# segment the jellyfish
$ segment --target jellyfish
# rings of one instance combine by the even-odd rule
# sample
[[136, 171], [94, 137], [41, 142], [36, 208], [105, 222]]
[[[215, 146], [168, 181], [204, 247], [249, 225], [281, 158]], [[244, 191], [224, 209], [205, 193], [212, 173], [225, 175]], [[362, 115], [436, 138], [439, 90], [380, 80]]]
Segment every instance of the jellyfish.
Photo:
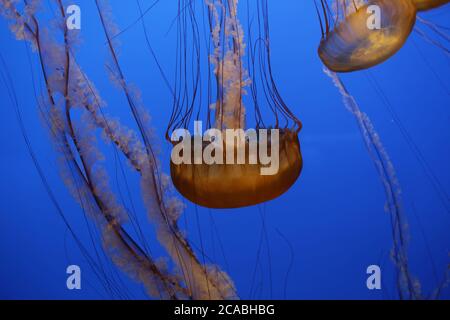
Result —
[[[238, 17], [238, 0], [206, 0], [207, 31], [205, 47], [202, 42], [202, 27], [194, 11], [195, 1], [180, 0], [179, 7], [184, 9], [179, 15], [178, 27], [180, 51], [177, 58], [179, 82], [173, 86], [179, 89], [175, 94], [174, 105], [166, 136], [173, 145], [171, 164], [171, 176], [174, 185], [183, 196], [192, 202], [203, 207], [222, 209], [236, 208], [254, 205], [275, 199], [287, 191], [297, 181], [303, 166], [298, 134], [302, 126], [300, 122], [284, 103], [274, 81], [270, 59], [269, 26], [267, 16], [267, 0], [256, 1], [256, 42], [252, 43], [252, 22], [248, 26], [249, 42], [244, 41], [245, 32]], [[258, 88], [265, 93], [265, 102], [274, 119], [275, 126], [268, 128], [263, 119], [262, 103], [258, 98]], [[193, 118], [198, 121], [204, 118], [207, 130], [204, 138], [197, 129], [193, 136], [186, 132]], [[255, 129], [249, 129], [248, 119], [252, 113], [246, 108], [245, 97], [249, 87], [251, 91]], [[205, 61], [208, 69], [208, 83], [205, 91], [201, 79], [201, 61]], [[271, 173], [266, 159], [269, 154], [277, 159], [277, 168]], [[250, 46], [248, 63], [243, 62], [248, 42]], [[183, 161], [173, 161], [173, 154], [183, 159]], [[208, 97], [208, 104], [201, 100], [204, 95]], [[200, 158], [206, 155], [211, 159], [204, 161]], [[192, 57], [186, 57], [186, 52], [193, 52]], [[201, 51], [203, 47], [208, 48], [207, 53]], [[186, 133], [179, 135], [180, 129]], [[187, 28], [186, 21], [190, 24]]]
[[[420, 280], [412, 275], [408, 260], [408, 236], [407, 221], [403, 206], [402, 193], [395, 168], [386, 149], [383, 145], [380, 137], [367, 114], [362, 111], [356, 100], [349, 92], [342, 79], [337, 72], [345, 72], [341, 70], [331, 70], [325, 66], [324, 71], [331, 79], [342, 97], [345, 106], [355, 119], [369, 155], [375, 166], [386, 195], [386, 211], [391, 215], [391, 227], [393, 239], [392, 257], [397, 273], [397, 291], [399, 299], [423, 299], [424, 295], [421, 290]], [[421, 165], [442, 203], [448, 213], [448, 196], [443, 188], [441, 183], [410, 135], [394, 111], [389, 106], [389, 110], [395, 123], [399, 128], [406, 141]], [[417, 16], [417, 21], [430, 28], [440, 38], [448, 41], [448, 36], [442, 27]], [[440, 42], [431, 38], [415, 26], [414, 30], [428, 41], [448, 54], [448, 49]], [[370, 71], [368, 71], [369, 78], [374, 82], [375, 88], [383, 97], [383, 103], [390, 104]], [[449, 279], [447, 271], [435, 292], [435, 297], [439, 296], [439, 292], [447, 285]], [[433, 8], [429, 2], [428, 9]], [[439, 5], [434, 2], [435, 8]], [[418, 7], [422, 9], [426, 7]]]
[[413, 3], [416, 7], [418, 11], [424, 11], [436, 8], [444, 5], [450, 2], [449, 0], [412, 0]]
[[[331, 70], [337, 72], [350, 72], [369, 68], [384, 62], [401, 49], [413, 29], [416, 19], [416, 8], [410, 0], [389, 1], [391, 0], [355, 1], [337, 0], [333, 5], [329, 5], [327, 1], [321, 0], [324, 22], [321, 21], [322, 37], [318, 51], [319, 56], [325, 65]], [[379, 26], [375, 23], [379, 18]]]

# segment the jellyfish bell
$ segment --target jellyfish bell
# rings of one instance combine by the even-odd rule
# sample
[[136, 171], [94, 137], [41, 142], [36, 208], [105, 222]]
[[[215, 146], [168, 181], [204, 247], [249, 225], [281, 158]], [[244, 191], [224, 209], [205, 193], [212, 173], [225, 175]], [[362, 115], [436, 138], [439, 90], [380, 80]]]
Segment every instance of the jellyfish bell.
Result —
[[[175, 92], [176, 101], [165, 137], [173, 144], [171, 163], [171, 178], [176, 189], [187, 199], [200, 206], [217, 209], [239, 208], [258, 204], [275, 199], [285, 193], [299, 178], [303, 165], [298, 134], [302, 126], [300, 122], [284, 103], [273, 80], [270, 56], [267, 21], [267, 0], [258, 0], [257, 13], [264, 23], [256, 24], [258, 41], [252, 43], [249, 23], [248, 42], [244, 40], [244, 32], [237, 15], [237, 0], [200, 0], [205, 4], [208, 30], [206, 37], [198, 34], [198, 27], [188, 29], [184, 21], [190, 21], [197, 26], [201, 20], [195, 16], [196, 11], [191, 0], [186, 4], [181, 0], [180, 8], [191, 8], [180, 13], [181, 21], [178, 26], [180, 37], [178, 60], [180, 79], [175, 87], [180, 91]], [[215, 132], [214, 140], [203, 137], [195, 130], [194, 136], [186, 135], [181, 142], [172, 139], [174, 133], [179, 130], [187, 130], [193, 117], [206, 120], [206, 130]], [[248, 89], [251, 93], [254, 109], [247, 109], [244, 98]], [[200, 100], [198, 92], [208, 92], [208, 101]], [[268, 127], [266, 116], [271, 116], [276, 124]], [[247, 65], [243, 60], [249, 42], [249, 57]], [[206, 89], [202, 88], [201, 78], [208, 78]], [[199, 39], [206, 39], [208, 43], [205, 47], [198, 44]], [[252, 114], [255, 120], [253, 130], [248, 121]], [[208, 76], [200, 75], [202, 66], [207, 68]], [[182, 157], [185, 161], [173, 161], [174, 154]], [[193, 57], [189, 56], [185, 53], [194, 52]], [[205, 155], [215, 159], [205, 160]], [[207, 63], [201, 64], [201, 57]], [[201, 48], [208, 48], [202, 53]], [[252, 130], [255, 135], [248, 135]], [[266, 95], [261, 99], [260, 94]], [[192, 97], [191, 101], [185, 97]]]
[[420, 11], [424, 11], [436, 8], [446, 4], [450, 2], [450, 0], [411, 0], [419, 12]]
[[[257, 141], [253, 146], [251, 140], [245, 139], [241, 144], [235, 143], [228, 149], [229, 140], [225, 138], [222, 144], [217, 146], [213, 152], [216, 159], [220, 158], [220, 163], [195, 163], [194, 147], [189, 154], [190, 164], [182, 163], [176, 164], [171, 160], [171, 175], [173, 183], [180, 193], [189, 200], [201, 206], [218, 209], [229, 209], [250, 206], [272, 200], [284, 194], [296, 181], [300, 175], [303, 164], [297, 132], [291, 129], [279, 130], [279, 137], [274, 138], [273, 129], [271, 135], [268, 139], [267, 146], [261, 153], [262, 143]], [[209, 150], [215, 142], [203, 143], [201, 150], [203, 154]], [[230, 148], [234, 163], [224, 163], [229, 154]], [[242, 161], [238, 161], [239, 154], [243, 154]]]
[[[363, 5], [354, 9], [351, 13], [345, 15], [342, 20], [337, 22], [336, 26], [332, 30], [327, 29], [324, 34], [318, 50], [319, 56], [325, 65], [331, 70], [335, 72], [349, 72], [366, 69], [382, 63], [392, 56], [403, 46], [411, 32], [415, 23], [416, 17], [416, 9], [410, 0], [376, 0], [367, 2]], [[379, 11], [380, 27], [372, 27], [368, 25], [373, 14], [371, 10], [372, 6], [378, 6]], [[348, 8], [342, 8], [340, 12], [349, 12]], [[342, 5], [347, 6], [346, 1]]]

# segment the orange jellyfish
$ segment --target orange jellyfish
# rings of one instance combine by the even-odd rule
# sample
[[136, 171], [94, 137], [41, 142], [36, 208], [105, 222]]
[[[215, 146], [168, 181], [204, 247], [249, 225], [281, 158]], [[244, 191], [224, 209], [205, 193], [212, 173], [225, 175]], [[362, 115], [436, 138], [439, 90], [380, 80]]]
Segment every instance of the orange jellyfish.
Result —
[[404, 44], [411, 32], [416, 20], [416, 8], [411, 0], [374, 0], [370, 1], [362, 0], [357, 1], [337, 0], [332, 6], [325, 0], [321, 0], [321, 7], [323, 12], [322, 33], [322, 39], [318, 51], [320, 58], [329, 69], [335, 72], [350, 72], [370, 68], [385, 61], [396, 53]]
[[[247, 44], [244, 38], [244, 29], [239, 21], [237, 0], [206, 0], [207, 35], [201, 34], [192, 1], [180, 0], [179, 8], [188, 8], [179, 14], [181, 18], [178, 23], [180, 52], [177, 59], [180, 80], [174, 87], [182, 89], [175, 92], [175, 103], [166, 136], [174, 145], [172, 152], [171, 175], [174, 185], [183, 196], [194, 203], [209, 208], [236, 208], [254, 205], [274, 199], [286, 192], [298, 179], [303, 165], [298, 135], [302, 125], [282, 100], [273, 78], [270, 57], [267, 11], [267, 0], [257, 0], [257, 40], [252, 44], [251, 31], [252, 24], [249, 20], [249, 55], [248, 64], [243, 63]], [[186, 131], [192, 120], [199, 121], [205, 119], [206, 133], [202, 136], [199, 131], [191, 135]], [[249, 87], [253, 103], [253, 110], [246, 109], [244, 100]], [[262, 116], [268, 113], [272, 115], [275, 123], [272, 127], [266, 126]], [[201, 79], [205, 75], [200, 69], [206, 65], [208, 82], [206, 91], [202, 86]], [[204, 103], [199, 96], [208, 96], [208, 104]], [[250, 114], [254, 118], [252, 130], [249, 122]], [[260, 93], [264, 93], [264, 103], [258, 99]], [[202, 65], [199, 61], [203, 58], [208, 62]], [[191, 26], [186, 27], [185, 21], [189, 21]], [[268, 105], [267, 110], [263, 110], [263, 105]], [[193, 53], [192, 57], [186, 56], [189, 52]], [[200, 40], [205, 38], [206, 46]]]
[[450, 0], [412, 0], [413, 3], [416, 7], [418, 11], [423, 11], [439, 7], [450, 2]]

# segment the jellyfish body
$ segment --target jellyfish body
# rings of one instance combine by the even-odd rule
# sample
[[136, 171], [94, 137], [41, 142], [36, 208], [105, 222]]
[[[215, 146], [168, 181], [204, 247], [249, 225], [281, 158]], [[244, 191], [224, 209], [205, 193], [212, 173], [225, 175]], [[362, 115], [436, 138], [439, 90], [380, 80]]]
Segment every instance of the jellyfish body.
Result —
[[[303, 164], [297, 132], [290, 130], [281, 130], [279, 141], [279, 151], [271, 147], [272, 143], [268, 142], [267, 153], [279, 153], [279, 159], [274, 174], [262, 174], [264, 168], [271, 170], [259, 159], [255, 164], [249, 164], [250, 152], [251, 147], [248, 140], [243, 145], [246, 157], [245, 162], [241, 164], [175, 164], [171, 161], [171, 174], [174, 185], [182, 195], [189, 200], [201, 206], [218, 209], [229, 209], [254, 205], [275, 199], [285, 193], [296, 181], [300, 175]], [[234, 155], [238, 154], [237, 146], [234, 146]], [[211, 145], [209, 144], [203, 146], [203, 151]], [[190, 158], [194, 159], [193, 151]]]
[[[183, 155], [189, 161], [173, 162], [173, 155], [178, 152], [178, 143], [172, 151], [171, 174], [173, 184], [183, 196], [197, 205], [215, 209], [236, 208], [254, 205], [275, 199], [287, 191], [299, 177], [302, 169], [302, 160], [298, 135], [301, 128], [301, 123], [286, 106], [279, 95], [271, 73], [268, 28], [259, 30], [257, 45], [249, 44], [251, 60], [256, 58], [264, 59], [264, 63], [257, 65], [254, 61], [244, 65], [244, 57], [247, 43], [244, 39], [244, 31], [238, 18], [238, 0], [205, 0], [209, 22], [209, 32], [210, 46], [205, 55], [211, 75], [215, 80], [215, 85], [208, 84], [209, 97], [216, 96], [205, 105], [208, 130], [213, 130], [225, 138], [220, 142], [208, 140], [191, 149], [183, 149]], [[194, 111], [191, 107], [197, 103], [186, 103], [186, 99], [180, 99], [174, 110], [168, 130], [173, 131], [187, 127]], [[232, 144], [227, 137], [229, 131], [246, 133], [248, 111], [243, 100], [249, 87], [252, 93], [256, 126], [260, 133], [250, 138], [246, 135], [237, 137]], [[186, 59], [186, 52], [197, 52], [192, 61], [184, 60], [180, 65], [195, 65], [194, 70], [199, 70], [198, 58], [201, 54], [196, 47], [185, 49], [193, 43], [186, 40], [186, 32], [192, 32], [192, 28], [188, 31], [182, 30], [180, 38], [184, 41], [179, 47], [184, 49], [179, 55], [181, 59]], [[260, 108], [264, 104], [269, 105], [269, 109], [276, 122], [272, 129], [267, 131]], [[267, 0], [258, 0], [258, 12], [261, 21], [267, 22]], [[265, 174], [268, 166], [264, 158], [270, 154], [270, 158], [277, 158], [276, 171]], [[215, 159], [220, 151], [221, 161], [205, 161], [204, 153], [214, 153]], [[265, 86], [258, 92], [264, 92], [265, 96], [264, 103], [257, 101], [257, 84]], [[179, 97], [194, 96], [191, 92], [176, 93]], [[198, 161], [194, 160], [199, 149], [203, 158]], [[232, 151], [234, 160], [230, 161], [228, 151]], [[190, 142], [196, 139], [189, 136], [184, 142]], [[191, 78], [185, 76], [185, 82], [191, 84]], [[193, 34], [192, 39], [202, 38], [197, 34]], [[285, 126], [280, 129], [279, 122], [284, 121]], [[200, 92], [200, 88], [195, 87], [194, 92]], [[188, 86], [178, 85], [178, 89]], [[195, 21], [193, 17], [189, 15], [190, 20]], [[276, 141], [273, 134], [276, 130]], [[257, 54], [252, 50], [260, 50]], [[261, 135], [268, 139], [260, 139]], [[167, 132], [166, 137], [172, 136]]]
[[[339, 22], [335, 28], [327, 33], [323, 38], [320, 44], [318, 52], [321, 59], [326, 66], [331, 70], [335, 72], [350, 72], [369, 68], [383, 62], [392, 56], [403, 46], [412, 30], [416, 19], [416, 9], [410, 0], [379, 0], [372, 1], [358, 8], [354, 12], [347, 15], [343, 21]], [[370, 20], [373, 13], [371, 9], [372, 4], [380, 8], [380, 28], [374, 27], [369, 27]]]
[[450, 0], [412, 0], [413, 3], [416, 7], [418, 11], [424, 11], [436, 8], [450, 2]]

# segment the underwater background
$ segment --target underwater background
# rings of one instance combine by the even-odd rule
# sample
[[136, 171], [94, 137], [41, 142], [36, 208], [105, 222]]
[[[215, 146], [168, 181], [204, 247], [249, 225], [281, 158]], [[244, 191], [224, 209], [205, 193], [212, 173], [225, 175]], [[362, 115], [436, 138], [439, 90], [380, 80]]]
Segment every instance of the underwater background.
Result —
[[[259, 206], [230, 210], [211, 210], [188, 204], [179, 224], [192, 242], [201, 245], [211, 259], [230, 275], [241, 298], [272, 299], [396, 299], [395, 269], [390, 256], [392, 245], [390, 217], [385, 210], [385, 193], [374, 166], [368, 154], [354, 118], [345, 108], [340, 94], [324, 71], [317, 53], [321, 32], [313, 0], [269, 1], [272, 67], [279, 90], [287, 104], [303, 123], [300, 140], [304, 162], [302, 176], [289, 191], [278, 199]], [[30, 157], [13, 107], [8, 99], [5, 85], [0, 86], [0, 298], [5, 299], [82, 299], [147, 298], [143, 288], [115, 267], [100, 251], [96, 232], [67, 191], [59, 176], [55, 152], [42, 125], [33, 91], [40, 84], [37, 60], [23, 42], [16, 41], [8, 28], [8, 22], [0, 18], [0, 53], [6, 63], [17, 93], [24, 124], [34, 150], [53, 191], [77, 235], [92, 255], [99, 256], [104, 274], [111, 281], [105, 284], [92, 270], [49, 198]], [[363, 111], [370, 117], [396, 170], [400, 183], [409, 236], [408, 251], [411, 273], [420, 282], [424, 296], [432, 294], [439, 286], [448, 269], [450, 246], [450, 219], [448, 194], [450, 190], [450, 56], [414, 32], [405, 46], [388, 61], [369, 70], [342, 75], [343, 80]], [[140, 89], [159, 143], [159, 150], [164, 169], [167, 173], [171, 147], [163, 138], [172, 107], [172, 98], [147, 48], [141, 23], [132, 24], [140, 15], [135, 1], [110, 0], [112, 12], [118, 27], [132, 26], [120, 35], [120, 59], [128, 80]], [[105, 72], [105, 62], [109, 57], [94, 1], [71, 1], [82, 8], [82, 26], [77, 54], [77, 60], [108, 104], [107, 113], [133, 127], [130, 113], [122, 93], [111, 84]], [[165, 0], [155, 5], [144, 17], [151, 44], [163, 69], [171, 76], [175, 71], [176, 33], [172, 25], [177, 13], [177, 1]], [[82, 272], [82, 290], [68, 290], [66, 268], [70, 264], [80, 265]], [[426, 19], [449, 28], [450, 9], [449, 5], [420, 15]], [[382, 290], [367, 290], [367, 266], [380, 265], [382, 272]], [[155, 256], [165, 256], [152, 234], [152, 226], [144, 230]], [[137, 176], [130, 175], [130, 194], [138, 199], [141, 191], [136, 187]], [[44, 1], [42, 10], [48, 12], [56, 9], [52, 1]], [[118, 174], [110, 180], [119, 189], [123, 182]], [[111, 172], [117, 172], [118, 159], [108, 164]], [[450, 289], [445, 288], [439, 297], [450, 299]], [[143, 206], [137, 199], [134, 204], [137, 212], [143, 212]], [[143, 8], [149, 7], [153, 1], [141, 1]], [[146, 218], [144, 213], [140, 219], [143, 225]]]

